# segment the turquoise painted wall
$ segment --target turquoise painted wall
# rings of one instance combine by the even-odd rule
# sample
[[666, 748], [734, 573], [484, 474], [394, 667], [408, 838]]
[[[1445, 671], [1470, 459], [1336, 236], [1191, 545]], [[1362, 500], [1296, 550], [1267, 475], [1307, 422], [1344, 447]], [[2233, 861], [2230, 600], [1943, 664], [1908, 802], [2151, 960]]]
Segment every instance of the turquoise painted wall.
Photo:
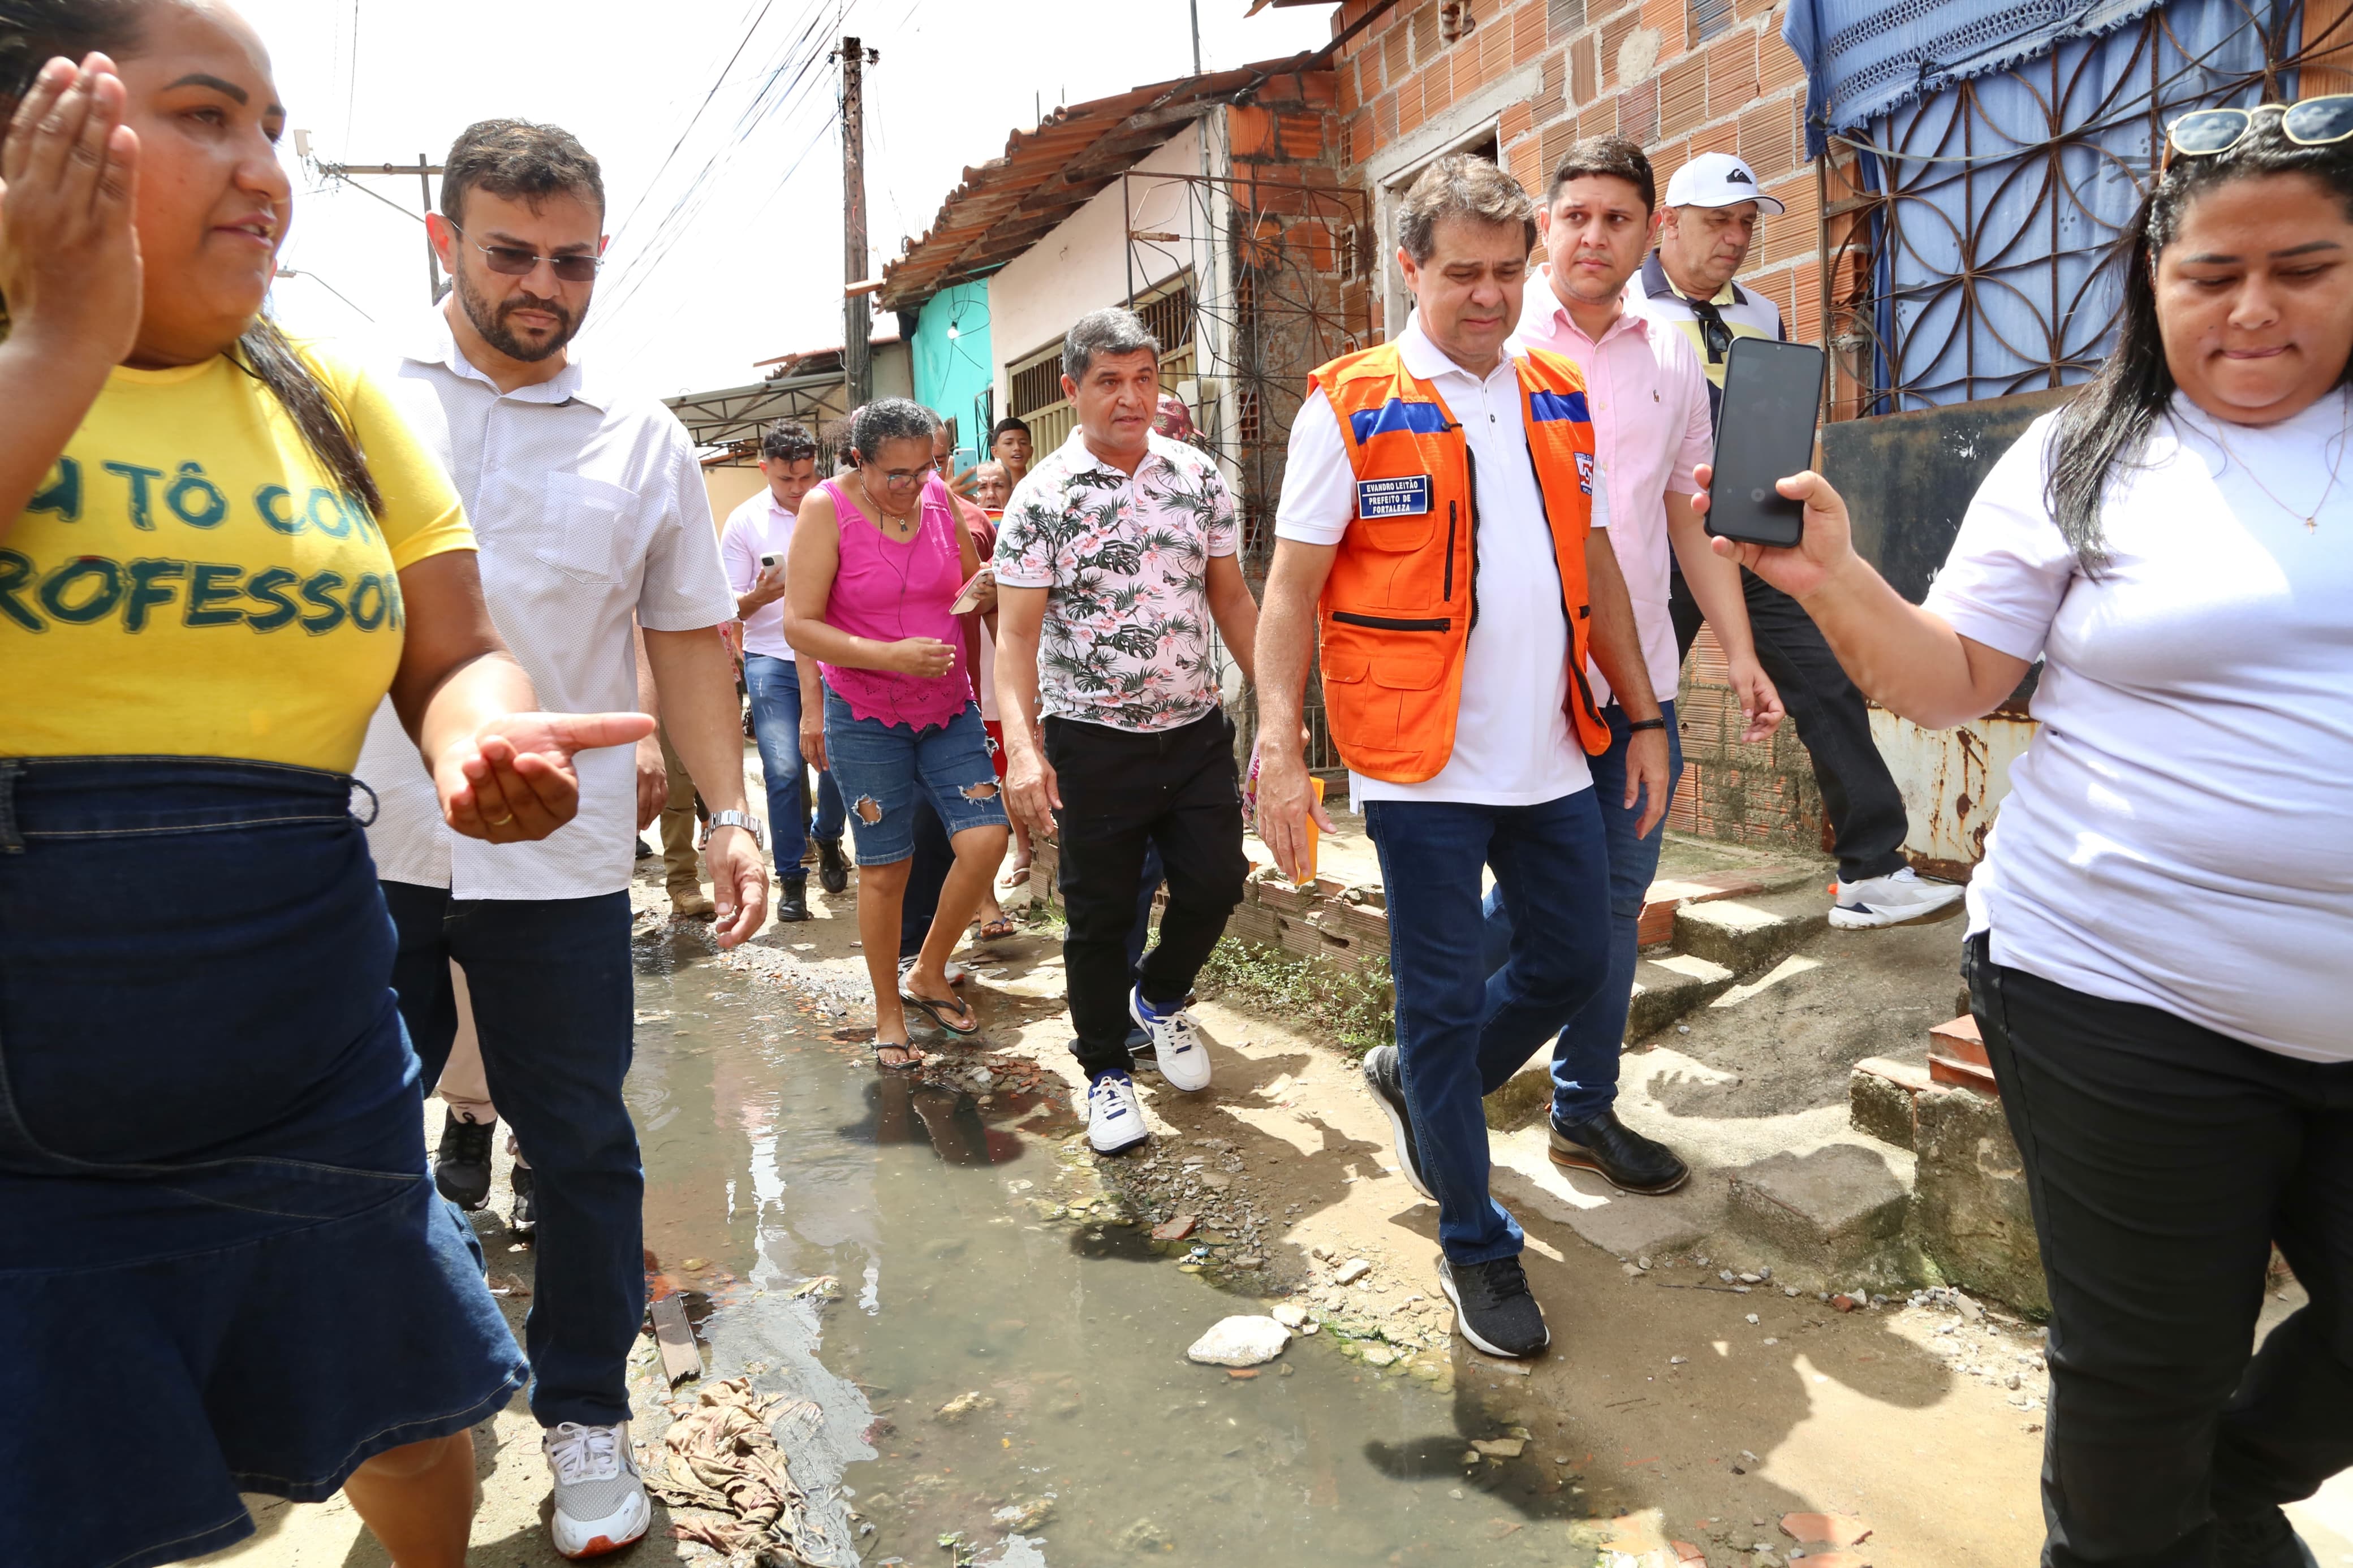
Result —
[[955, 461], [957, 471], [977, 461], [985, 450], [989, 411], [987, 397], [993, 384], [987, 283], [982, 280], [955, 286], [933, 297], [921, 308], [912, 350], [914, 399], [957, 424], [958, 446]]

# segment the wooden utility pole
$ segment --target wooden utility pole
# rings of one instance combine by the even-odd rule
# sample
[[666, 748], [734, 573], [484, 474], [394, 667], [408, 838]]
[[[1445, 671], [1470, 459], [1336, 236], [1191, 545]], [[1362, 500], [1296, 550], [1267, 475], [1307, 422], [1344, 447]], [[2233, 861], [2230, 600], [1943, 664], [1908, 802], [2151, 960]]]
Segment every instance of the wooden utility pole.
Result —
[[879, 50], [862, 47], [857, 37], [843, 37], [838, 57], [842, 69], [841, 103], [845, 226], [845, 315], [843, 363], [847, 401], [853, 410], [872, 398], [872, 382], [869, 347], [870, 306], [865, 292], [856, 287], [867, 280], [868, 237], [863, 165], [862, 70], [865, 65], [879, 63]]
[[[347, 180], [355, 175], [417, 175], [420, 182], [423, 215], [429, 215], [435, 210], [432, 178], [444, 173], [442, 166], [430, 163], [427, 154], [420, 153], [415, 164], [359, 164], [320, 162], [317, 166], [322, 175]], [[428, 233], [427, 239], [429, 298], [438, 304], [447, 291]], [[354, 185], [364, 192], [366, 187]]]

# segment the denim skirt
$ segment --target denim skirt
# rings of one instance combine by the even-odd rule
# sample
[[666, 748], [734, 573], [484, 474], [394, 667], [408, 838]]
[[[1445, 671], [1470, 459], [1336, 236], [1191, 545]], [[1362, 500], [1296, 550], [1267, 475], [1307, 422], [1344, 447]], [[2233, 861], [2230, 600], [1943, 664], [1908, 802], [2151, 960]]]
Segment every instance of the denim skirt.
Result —
[[427, 1169], [417, 1069], [390, 987], [395, 940], [345, 775], [270, 764], [185, 758], [0, 759], [0, 1563], [61, 1568], [138, 1568], [215, 1552], [252, 1531], [240, 1490], [318, 1501], [375, 1453], [466, 1429], [503, 1407], [528, 1372], [482, 1277], [482, 1257], [468, 1222], [436, 1194]]

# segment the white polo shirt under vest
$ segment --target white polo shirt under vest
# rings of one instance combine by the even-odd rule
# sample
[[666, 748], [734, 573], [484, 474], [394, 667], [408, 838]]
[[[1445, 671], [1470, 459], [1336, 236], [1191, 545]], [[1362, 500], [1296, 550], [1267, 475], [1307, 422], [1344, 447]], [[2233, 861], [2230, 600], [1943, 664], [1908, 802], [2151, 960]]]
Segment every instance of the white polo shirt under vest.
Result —
[[[582, 713], [638, 708], [632, 619], [655, 631], [694, 631], [735, 618], [697, 456], [683, 426], [658, 399], [617, 393], [575, 358], [554, 380], [503, 394], [464, 357], [438, 308], [382, 381], [454, 482], [478, 541], [481, 584], [493, 624], [533, 681], [543, 710]], [[449, 833], [419, 753], [386, 700], [374, 718], [356, 773], [379, 801], [368, 840], [382, 879], [449, 889], [456, 899], [550, 900], [597, 896], [626, 889], [631, 874], [638, 814], [632, 746], [579, 752], [580, 805], [576, 818], [542, 842], [495, 846]]]
[[[1475, 620], [1467, 640], [1453, 750], [1443, 770], [1427, 782], [1402, 784], [1350, 774], [1350, 800], [1436, 801], [1498, 805], [1535, 805], [1591, 787], [1586, 755], [1568, 721], [1567, 626], [1558, 566], [1527, 443], [1520, 384], [1508, 354], [1484, 378], [1451, 360], [1422, 331], [1417, 311], [1396, 341], [1404, 369], [1435, 387], [1460, 425], [1475, 463]], [[1340, 543], [1356, 514], [1356, 479], [1330, 399], [1319, 392], [1306, 397], [1293, 422], [1277, 516], [1276, 537], [1320, 546]], [[1606, 477], [1598, 474], [1592, 489], [1592, 527], [1609, 526]]]

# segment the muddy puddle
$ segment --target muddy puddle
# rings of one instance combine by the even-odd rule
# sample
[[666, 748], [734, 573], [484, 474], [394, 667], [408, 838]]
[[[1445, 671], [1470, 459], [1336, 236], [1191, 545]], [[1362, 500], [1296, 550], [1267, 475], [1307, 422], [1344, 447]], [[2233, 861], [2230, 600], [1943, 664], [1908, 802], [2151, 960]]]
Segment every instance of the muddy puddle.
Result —
[[1577, 1488], [1582, 1466], [1540, 1426], [1522, 1457], [1493, 1463], [1469, 1455], [1469, 1438], [1509, 1438], [1522, 1384], [1459, 1359], [1453, 1388], [1379, 1372], [1339, 1354], [1328, 1335], [1302, 1339], [1250, 1379], [1187, 1363], [1184, 1349], [1221, 1317], [1268, 1306], [1179, 1270], [1186, 1251], [1121, 1223], [1071, 1138], [1081, 1131], [1060, 1095], [998, 1094], [988, 1100], [875, 1072], [863, 1047], [830, 1038], [835, 1017], [702, 959], [640, 947], [637, 1064], [628, 1085], [649, 1172], [645, 1239], [657, 1288], [685, 1292], [716, 1379], [750, 1371], [760, 1390], [817, 1405], [779, 1436], [843, 1563], [1099, 1564], [1134, 1560], [1235, 1567], [1331, 1563], [1558, 1563], [1566, 1544], [1558, 1522], [1598, 1511]]

